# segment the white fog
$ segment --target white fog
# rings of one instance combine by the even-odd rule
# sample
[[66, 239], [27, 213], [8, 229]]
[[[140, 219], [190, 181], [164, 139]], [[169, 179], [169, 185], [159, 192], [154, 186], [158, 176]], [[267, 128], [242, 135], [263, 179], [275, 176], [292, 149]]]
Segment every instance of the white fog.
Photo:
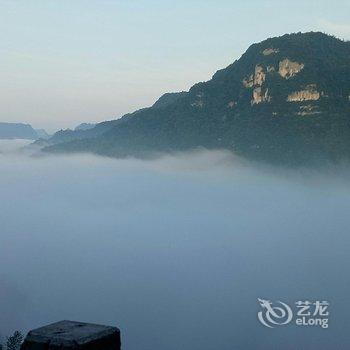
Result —
[[[18, 141], [1, 141], [0, 149], [0, 301], [3, 312], [0, 316], [0, 333], [4, 336], [17, 329], [25, 331], [59, 320], [67, 319], [115, 325], [121, 328], [124, 350], [163, 350], [304, 349], [348, 349], [350, 344], [348, 339], [350, 280], [349, 272], [350, 226], [350, 188], [345, 169], [339, 174], [304, 171], [296, 172], [251, 165], [225, 152], [200, 152], [165, 157], [152, 161], [108, 159], [87, 155], [33, 157], [14, 151], [24, 144]], [[259, 307], [257, 298], [293, 302], [299, 300], [329, 300], [331, 315], [329, 329], [289, 326], [274, 332], [261, 326], [256, 316]]]

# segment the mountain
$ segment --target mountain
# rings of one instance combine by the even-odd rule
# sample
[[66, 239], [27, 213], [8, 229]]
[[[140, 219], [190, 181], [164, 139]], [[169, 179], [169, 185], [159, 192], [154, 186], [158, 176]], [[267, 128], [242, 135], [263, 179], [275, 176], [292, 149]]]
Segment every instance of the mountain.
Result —
[[166, 107], [171, 104], [177, 101], [186, 96], [187, 92], [178, 92], [176, 93], [167, 93], [163, 95], [153, 104], [152, 108], [162, 108]]
[[36, 140], [38, 137], [38, 133], [33, 129], [31, 125], [27, 124], [17, 123], [8, 123], [0, 122], [0, 139], [21, 139]]
[[38, 138], [42, 139], [46, 139], [50, 138], [50, 135], [45, 131], [47, 130], [41, 129], [35, 129], [35, 131], [37, 134]]
[[249, 47], [242, 57], [227, 67], [215, 73], [211, 80], [194, 85], [188, 92], [164, 95], [154, 105], [110, 122], [101, 130], [100, 124], [89, 130], [90, 134], [71, 134], [67, 141], [44, 148], [45, 152], [88, 152], [115, 157], [124, 157], [128, 156], [145, 157], [158, 152], [184, 151], [198, 148], [213, 149], [229, 149], [239, 155], [250, 159], [272, 163], [291, 165], [308, 165], [350, 161], [350, 43], [319, 32], [292, 34], [271, 38]]
[[[103, 134], [110, 129], [116, 124], [117, 120], [113, 120], [111, 121], [107, 121], [96, 124], [93, 128], [81, 129], [70, 130], [72, 129], [60, 130], [58, 131], [47, 140], [38, 140], [34, 142], [34, 145], [47, 147], [60, 144], [64, 144], [68, 143], [72, 141], [76, 141], [84, 139], [89, 139], [97, 137]], [[43, 148], [44, 151], [50, 151], [50, 148]]]
[[[72, 141], [77, 140], [92, 138], [94, 138], [101, 135], [113, 127], [118, 124], [118, 120], [112, 120], [95, 124], [89, 123], [82, 123], [77, 126], [74, 130], [69, 129], [61, 130], [57, 131], [54, 135], [44, 142], [41, 140], [36, 141], [35, 144], [39, 146], [46, 146], [55, 145]], [[160, 109], [179, 99], [188, 93], [184, 92], [179, 92], [177, 93], [167, 93], [163, 95], [152, 105], [151, 109]], [[124, 120], [141, 112], [146, 110], [148, 108], [145, 108], [123, 116]], [[50, 149], [45, 149], [45, 151], [50, 151], [55, 148]]]
[[94, 123], [83, 123], [79, 124], [79, 125], [75, 127], [74, 131], [84, 130], [88, 130], [93, 128], [97, 125]]

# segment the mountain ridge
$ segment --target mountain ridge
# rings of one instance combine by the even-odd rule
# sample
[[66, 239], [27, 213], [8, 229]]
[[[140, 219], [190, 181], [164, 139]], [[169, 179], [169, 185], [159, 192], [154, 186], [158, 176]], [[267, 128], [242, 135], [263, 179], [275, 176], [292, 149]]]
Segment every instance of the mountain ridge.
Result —
[[90, 130], [91, 137], [78, 137], [76, 133], [69, 141], [43, 148], [45, 152], [88, 152], [115, 157], [137, 156], [144, 157], [155, 152], [184, 151], [197, 148], [218, 149], [229, 149], [246, 158], [274, 163], [305, 165], [309, 163], [335, 162], [350, 159], [350, 126], [349, 121], [350, 105], [350, 43], [319, 32], [289, 34], [268, 39], [250, 46], [240, 58], [227, 67], [216, 72], [210, 81], [197, 83], [186, 92], [163, 95], [153, 106], [124, 116], [120, 119], [109, 122], [102, 133], [96, 134], [94, 128]]
[[[30, 124], [20, 123], [0, 122], [0, 139], [20, 139], [35, 140], [39, 138], [39, 134], [38, 131], [33, 128]], [[41, 129], [39, 132], [43, 132]]]

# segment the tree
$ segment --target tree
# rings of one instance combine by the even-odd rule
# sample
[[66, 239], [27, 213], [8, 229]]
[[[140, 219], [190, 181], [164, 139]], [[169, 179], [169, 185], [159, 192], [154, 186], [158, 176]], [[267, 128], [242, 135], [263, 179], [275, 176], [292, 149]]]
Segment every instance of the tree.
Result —
[[19, 350], [24, 338], [21, 332], [17, 331], [15, 331], [13, 335], [9, 337], [7, 337], [6, 348], [6, 350]]

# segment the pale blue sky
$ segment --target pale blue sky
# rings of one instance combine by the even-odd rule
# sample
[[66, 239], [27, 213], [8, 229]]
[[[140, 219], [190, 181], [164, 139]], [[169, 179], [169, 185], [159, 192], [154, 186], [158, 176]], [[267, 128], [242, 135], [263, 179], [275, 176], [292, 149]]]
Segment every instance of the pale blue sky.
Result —
[[343, 0], [294, 1], [274, 0], [249, 0], [243, 1], [207, 0], [156, 0], [135, 1], [131, 0], [56, 0], [0, 0], [0, 121], [10, 121], [27, 122], [36, 127], [44, 127], [51, 131], [57, 128], [72, 127], [81, 122], [100, 121], [117, 117], [141, 107], [150, 105], [162, 94], [169, 91], [188, 90], [195, 82], [208, 80], [217, 69], [225, 67], [239, 57], [250, 44], [272, 36], [299, 31], [319, 30], [336, 35], [344, 39], [350, 39], [350, 2]]

